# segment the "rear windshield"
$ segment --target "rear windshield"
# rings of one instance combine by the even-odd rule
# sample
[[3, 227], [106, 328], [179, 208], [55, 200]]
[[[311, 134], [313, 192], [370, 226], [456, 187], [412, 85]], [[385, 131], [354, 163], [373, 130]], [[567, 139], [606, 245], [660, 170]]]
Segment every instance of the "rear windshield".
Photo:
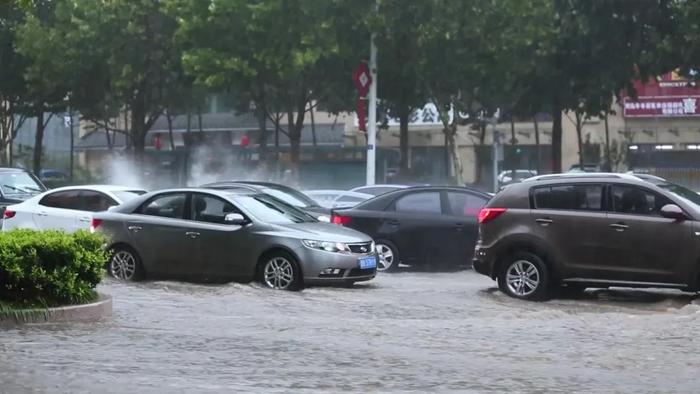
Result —
[[113, 194], [123, 203], [146, 193], [146, 191], [142, 190], [122, 190], [120, 191], [114, 191]]

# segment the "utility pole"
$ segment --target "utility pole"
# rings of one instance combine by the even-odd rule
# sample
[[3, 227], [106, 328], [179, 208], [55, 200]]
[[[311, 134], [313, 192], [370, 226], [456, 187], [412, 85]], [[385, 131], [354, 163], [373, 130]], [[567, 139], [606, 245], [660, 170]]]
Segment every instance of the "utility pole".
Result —
[[500, 114], [500, 109], [497, 109], [491, 121], [493, 129], [492, 154], [493, 181], [493, 192], [496, 193], [499, 191], [498, 178], [499, 164], [499, 152], [500, 136], [499, 132], [497, 128], [498, 119]]
[[377, 68], [377, 49], [375, 43], [376, 34], [372, 33], [371, 37], [369, 66], [371, 78], [371, 82], [369, 96], [368, 127], [367, 132], [367, 162], [366, 185], [374, 185], [376, 176], [376, 150], [377, 102], [377, 87], [378, 83]]

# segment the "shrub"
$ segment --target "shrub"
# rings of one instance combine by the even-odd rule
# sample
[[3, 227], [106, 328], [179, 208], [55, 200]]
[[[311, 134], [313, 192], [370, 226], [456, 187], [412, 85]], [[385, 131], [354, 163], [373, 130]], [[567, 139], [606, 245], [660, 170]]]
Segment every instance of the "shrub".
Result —
[[96, 299], [95, 287], [100, 282], [108, 257], [104, 244], [104, 236], [81, 231], [71, 234], [55, 231], [14, 230], [9, 232], [0, 232], [0, 302], [8, 303], [18, 306], [52, 306], [85, 303]]

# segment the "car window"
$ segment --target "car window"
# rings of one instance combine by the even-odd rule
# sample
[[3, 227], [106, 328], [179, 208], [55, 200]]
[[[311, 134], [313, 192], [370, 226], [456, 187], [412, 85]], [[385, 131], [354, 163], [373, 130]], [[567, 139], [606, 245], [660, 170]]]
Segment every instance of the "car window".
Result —
[[225, 219], [224, 221], [226, 215], [232, 213], [241, 213], [234, 205], [217, 197], [201, 194], [194, 194], [192, 199], [190, 219], [202, 222], [221, 224], [226, 224]]
[[139, 213], [146, 215], [171, 218], [183, 218], [186, 197], [185, 193], [174, 193], [155, 197], [147, 202], [140, 208]]
[[447, 195], [452, 215], [453, 214], [459, 216], [476, 217], [483, 206], [487, 203], [487, 199], [469, 193], [453, 192], [448, 192]]
[[660, 210], [664, 205], [673, 203], [667, 198], [648, 190], [632, 186], [622, 185], [613, 185], [611, 193], [612, 205], [613, 212], [619, 213], [645, 215], [660, 216]]
[[603, 186], [598, 184], [582, 184], [580, 185], [560, 185], [543, 187], [539, 187], [534, 190], [534, 201], [535, 209], [553, 209], [598, 211], [602, 209], [602, 196]]
[[396, 212], [414, 213], [437, 214], [441, 214], [440, 192], [416, 192], [400, 197], [395, 204], [395, 208]]
[[93, 212], [106, 211], [109, 207], [119, 205], [116, 201], [110, 197], [100, 192], [87, 190], [83, 190], [79, 192], [80, 196], [80, 203], [79, 209], [81, 210]]
[[80, 198], [80, 192], [77, 190], [70, 190], [68, 191], [61, 191], [52, 193], [45, 196], [39, 201], [39, 205], [47, 207], [65, 209], [82, 210], [82, 204]]

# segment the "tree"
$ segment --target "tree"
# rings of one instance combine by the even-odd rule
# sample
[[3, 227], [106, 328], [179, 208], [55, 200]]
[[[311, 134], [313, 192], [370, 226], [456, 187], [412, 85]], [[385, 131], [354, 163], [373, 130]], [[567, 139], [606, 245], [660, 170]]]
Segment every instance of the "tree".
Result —
[[24, 12], [16, 2], [0, 2], [0, 163], [7, 165], [9, 161], [9, 147], [25, 120], [24, 111], [24, 99], [26, 95], [26, 83], [24, 75], [28, 61], [20, 54], [16, 52], [16, 36], [13, 31], [24, 22]]
[[171, 0], [168, 4], [169, 13], [179, 20], [177, 36], [184, 49], [183, 62], [186, 69], [200, 84], [211, 88], [235, 91], [238, 97], [248, 97], [253, 102], [263, 137], [266, 126], [265, 118], [279, 112], [286, 114], [286, 132], [291, 144], [292, 171], [297, 175], [300, 152], [301, 134], [306, 114], [310, 108], [329, 95], [337, 84], [351, 86], [350, 78], [353, 62], [340, 60], [342, 56], [353, 55], [348, 49], [353, 47], [352, 41], [339, 42], [350, 35], [338, 26], [347, 26], [348, 12], [356, 3], [344, 0], [318, 2], [313, 0], [255, 1], [231, 0]]
[[[46, 71], [53, 81], [66, 80], [71, 86], [69, 97], [73, 109], [80, 111], [83, 117], [110, 130], [110, 120], [126, 113], [130, 122], [120, 130], [127, 133], [138, 162], [143, 159], [147, 132], [163, 112], [167, 102], [177, 91], [179, 80], [178, 70], [181, 57], [172, 43], [176, 22], [163, 12], [162, 3], [156, 0], [58, 0], [50, 2], [55, 4], [55, 17], [52, 23], [32, 22], [23, 30], [26, 46], [25, 54], [34, 58], [37, 72]], [[63, 55], [56, 59], [56, 53]]]

